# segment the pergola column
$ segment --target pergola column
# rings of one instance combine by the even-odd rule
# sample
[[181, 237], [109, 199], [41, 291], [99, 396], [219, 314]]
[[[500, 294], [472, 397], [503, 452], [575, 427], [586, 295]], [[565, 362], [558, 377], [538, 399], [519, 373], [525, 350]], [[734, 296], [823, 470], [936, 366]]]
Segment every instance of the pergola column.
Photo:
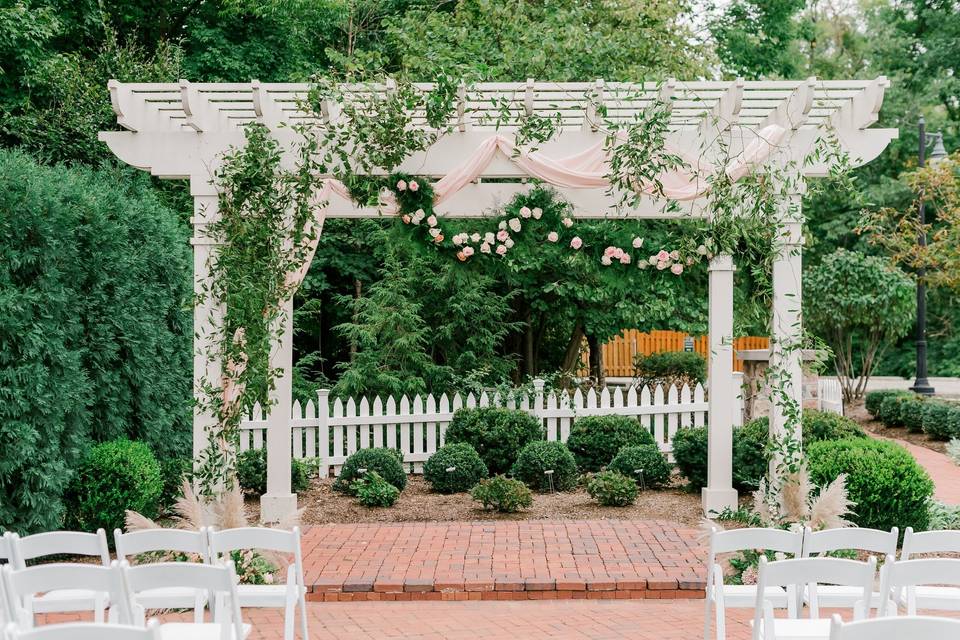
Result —
[[708, 408], [708, 455], [707, 486], [702, 489], [702, 506], [705, 514], [718, 513], [728, 507], [735, 509], [737, 505], [737, 493], [732, 484], [732, 432], [734, 421], [734, 411], [738, 409], [737, 396], [739, 390], [735, 388], [733, 365], [733, 314], [734, 264], [731, 255], [718, 255], [711, 260], [709, 268], [709, 351]]
[[278, 372], [274, 382], [274, 388], [270, 393], [270, 405], [266, 420], [267, 428], [267, 493], [261, 497], [261, 522], [274, 523], [287, 519], [295, 513], [297, 508], [297, 496], [291, 491], [292, 401], [293, 320], [293, 299], [291, 295], [283, 304], [275, 325], [275, 335], [280, 335], [270, 354], [270, 368]]
[[[781, 439], [786, 433], [786, 426], [792, 415], [799, 418], [802, 410], [803, 394], [802, 346], [803, 333], [801, 309], [802, 299], [802, 223], [801, 202], [804, 186], [801, 178], [795, 177], [780, 199], [778, 253], [773, 263], [772, 276], [773, 296], [771, 326], [771, 345], [770, 366], [773, 373], [771, 383], [771, 408], [770, 435]], [[798, 418], [792, 435], [798, 442], [802, 440], [802, 429]], [[771, 462], [773, 473], [780, 460], [776, 457]]]

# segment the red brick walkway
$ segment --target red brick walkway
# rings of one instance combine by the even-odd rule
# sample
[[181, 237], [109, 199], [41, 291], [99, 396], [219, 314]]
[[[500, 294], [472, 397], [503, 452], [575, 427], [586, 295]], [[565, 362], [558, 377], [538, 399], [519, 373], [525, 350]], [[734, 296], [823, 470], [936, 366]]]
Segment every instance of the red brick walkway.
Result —
[[546, 521], [321, 525], [307, 529], [303, 541], [306, 580], [313, 600], [340, 601], [375, 600], [485, 600], [583, 598], [702, 598], [704, 568], [696, 531], [667, 521]]

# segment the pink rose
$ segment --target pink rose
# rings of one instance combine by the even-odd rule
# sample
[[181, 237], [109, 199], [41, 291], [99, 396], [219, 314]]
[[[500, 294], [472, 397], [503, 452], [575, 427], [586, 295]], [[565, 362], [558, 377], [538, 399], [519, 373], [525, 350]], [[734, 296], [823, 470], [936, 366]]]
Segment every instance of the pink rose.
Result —
[[670, 254], [665, 250], [660, 250], [656, 255], [657, 260], [660, 262], [665, 262], [670, 259]]
[[619, 258], [620, 263], [625, 265], [630, 264], [631, 260], [631, 256], [629, 254], [623, 253]]
[[509, 238], [504, 242], [504, 243], [507, 248], [513, 248], [514, 244], [515, 244], [513, 240]]
[[542, 209], [538, 207], [534, 207], [532, 211], [532, 215], [534, 219], [540, 219], [542, 215]]
[[412, 219], [410, 215], [406, 214], [405, 213], [402, 217], [402, 221], [406, 224], [410, 224]]
[[684, 267], [682, 263], [674, 263], [670, 268], [671, 272], [676, 275], [680, 275], [683, 271]]
[[438, 234], [434, 239], [435, 243], [441, 243], [444, 239], [444, 237], [441, 232], [441, 234]]
[[418, 191], [419, 187], [418, 183], [414, 180], [411, 180], [408, 186], [409, 186], [409, 191], [414, 192]]
[[604, 255], [601, 259], [601, 263], [606, 266], [608, 266], [612, 264], [612, 260], [610, 255]]
[[632, 246], [637, 249], [641, 248], [643, 244], [644, 240], [643, 238], [639, 237], [635, 237], [632, 242]]
[[498, 255], [502, 256], [507, 252], [507, 248], [505, 245], [501, 244], [497, 246], [495, 251]]
[[680, 259], [679, 258], [679, 252], [678, 250], [674, 250], [670, 252], [669, 257], [674, 260]]
[[474, 250], [472, 247], [468, 246], [463, 249], [463, 254], [467, 257], [474, 255]]
[[616, 252], [617, 248], [613, 246], [609, 246], [605, 249], [604, 253], [604, 257], [609, 257], [613, 256]]
[[576, 250], [580, 249], [583, 243], [582, 239], [578, 237], [573, 237], [570, 243], [570, 247]]
[[659, 270], [664, 270], [668, 265], [668, 263], [664, 261], [658, 261], [656, 264], [656, 268]]
[[509, 228], [514, 232], [517, 233], [521, 231], [521, 222], [519, 218], [513, 218], [508, 221]]
[[573, 226], [574, 222], [571, 218], [567, 217], [562, 219], [562, 223], [565, 227], [569, 228]]
[[461, 262], [466, 261], [467, 257], [463, 251], [458, 251], [460, 252], [457, 252], [456, 256]]
[[616, 259], [621, 259], [624, 254], [624, 252], [622, 248], [617, 247], [614, 252], [612, 257]]
[[481, 252], [487, 254], [491, 253], [491, 245], [485, 242], [481, 244], [480, 249]]
[[509, 233], [505, 230], [500, 230], [496, 235], [496, 239], [501, 242], [505, 242], [504, 241], [509, 238]]
[[558, 241], [559, 237], [558, 233], [554, 231], [552, 231], [548, 234], [547, 238], [549, 242], [554, 242], [554, 243]]
[[452, 239], [453, 244], [457, 246], [463, 245], [463, 241], [460, 234], [456, 234]]
[[651, 255], [648, 260], [649, 265], [655, 265], [658, 261], [658, 257], [655, 255]]
[[407, 188], [407, 183], [403, 180], [399, 180], [396, 184], [396, 189], [401, 192], [406, 190]]
[[427, 222], [429, 226], [434, 227], [437, 225], [437, 220], [436, 216], [432, 215], [427, 218]]
[[532, 214], [532, 213], [531, 209], [525, 206], [524, 206], [520, 208], [519, 213], [521, 217], [525, 218], [529, 218]]

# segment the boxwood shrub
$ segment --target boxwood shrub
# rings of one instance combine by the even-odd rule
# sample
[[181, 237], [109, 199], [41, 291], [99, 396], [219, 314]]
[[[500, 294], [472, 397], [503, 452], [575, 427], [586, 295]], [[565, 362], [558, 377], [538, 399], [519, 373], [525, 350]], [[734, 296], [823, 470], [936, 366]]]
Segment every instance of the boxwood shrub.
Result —
[[925, 403], [921, 426], [923, 431], [931, 437], [940, 440], [947, 440], [960, 437], [960, 405], [954, 403], [938, 400], [930, 400]]
[[355, 480], [362, 479], [367, 473], [375, 471], [381, 478], [401, 491], [405, 488], [407, 480], [406, 474], [402, 464], [402, 455], [397, 449], [383, 448], [371, 448], [360, 450], [349, 456], [343, 464], [340, 474], [331, 487], [335, 490], [355, 495], [352, 486]]
[[[249, 449], [241, 453], [237, 459], [237, 478], [241, 488], [246, 492], [256, 495], [261, 495], [267, 492], [267, 452], [265, 447], [258, 449]], [[309, 469], [303, 460], [291, 458], [291, 488], [293, 492], [299, 493], [307, 490], [310, 486]]]
[[628, 506], [636, 501], [639, 491], [638, 484], [631, 478], [616, 471], [606, 470], [593, 476], [587, 484], [587, 490], [590, 496], [604, 506], [614, 506], [621, 507]]
[[643, 385], [653, 385], [660, 384], [679, 385], [688, 384], [692, 386], [706, 381], [706, 359], [696, 352], [660, 352], [646, 355], [638, 354], [634, 360], [634, 366], [637, 383]]
[[636, 418], [614, 415], [607, 416], [591, 416], [580, 418], [574, 422], [567, 440], [567, 445], [574, 456], [581, 472], [595, 472], [606, 466], [623, 447], [655, 443], [653, 436]]
[[485, 509], [491, 509], [504, 513], [514, 513], [532, 506], [533, 500], [530, 489], [521, 481], [501, 475], [497, 475], [493, 478], [482, 480], [471, 490], [471, 497], [482, 504]]
[[542, 427], [539, 421], [524, 411], [490, 407], [460, 409], [455, 414], [445, 433], [445, 443], [450, 444], [463, 442], [471, 445], [481, 457], [491, 474], [503, 474], [508, 472], [515, 461], [520, 450], [528, 443], [542, 438]]
[[909, 526], [921, 532], [927, 528], [929, 519], [928, 501], [933, 495], [934, 486], [929, 476], [905, 448], [892, 442], [865, 438], [813, 443], [806, 451], [811, 479], [818, 484], [832, 482], [841, 474], [845, 474], [849, 497], [855, 504], [851, 518], [860, 527], [888, 530], [895, 525], [902, 531]]
[[[733, 481], [735, 488], [742, 490], [755, 489], [767, 472], [768, 458], [766, 446], [769, 437], [765, 420], [755, 420], [733, 430]], [[681, 476], [686, 479], [691, 490], [699, 490], [707, 484], [708, 432], [706, 427], [690, 427], [679, 429], [672, 440], [674, 459]]]
[[904, 427], [911, 432], [921, 432], [923, 429], [923, 419], [928, 405], [928, 401], [924, 396], [918, 395], [913, 395], [905, 400], [900, 406], [900, 419]]
[[124, 528], [126, 510], [132, 510], [150, 518], [156, 517], [164, 486], [160, 465], [147, 444], [123, 439], [119, 439], [94, 446], [80, 465], [77, 475], [68, 493], [68, 525], [84, 531], [94, 531], [101, 528], [111, 531], [116, 528]]
[[615, 471], [639, 482], [641, 477], [639, 471], [642, 470], [642, 481], [648, 487], [656, 487], [669, 483], [671, 468], [658, 446], [654, 444], [646, 444], [624, 447], [618, 452], [606, 468], [610, 471]]
[[881, 403], [887, 398], [893, 396], [913, 395], [912, 392], [894, 389], [886, 389], [882, 390], [877, 390], [868, 392], [865, 397], [865, 407], [870, 414], [875, 418], [879, 418]]
[[456, 493], [468, 491], [482, 479], [488, 477], [488, 469], [474, 448], [468, 443], [446, 444], [430, 457], [424, 465], [423, 471], [425, 480], [429, 483], [434, 491], [441, 493]]
[[544, 472], [552, 470], [552, 489], [559, 491], [567, 491], [576, 487], [578, 479], [577, 466], [574, 457], [565, 444], [558, 442], [536, 441], [524, 446], [511, 470], [511, 475], [523, 482], [533, 490], [543, 492], [551, 490], [551, 477]]
[[899, 394], [897, 395], [889, 395], [881, 401], [877, 418], [887, 427], [900, 428], [904, 426], [901, 414], [901, 407], [911, 398], [912, 394]]

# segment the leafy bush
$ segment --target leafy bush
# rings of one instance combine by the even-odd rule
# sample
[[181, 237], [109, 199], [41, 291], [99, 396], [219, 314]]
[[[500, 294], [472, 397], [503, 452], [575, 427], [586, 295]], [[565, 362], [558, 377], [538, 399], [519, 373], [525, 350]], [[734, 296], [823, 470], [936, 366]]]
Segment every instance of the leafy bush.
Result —
[[928, 504], [929, 522], [928, 526], [929, 530], [955, 530], [960, 529], [960, 505], [950, 505], [931, 499]]
[[60, 528], [64, 515], [63, 495], [91, 443], [126, 437], [147, 442], [160, 459], [188, 453], [191, 440], [191, 261], [186, 229], [180, 224], [178, 214], [160, 204], [147, 179], [129, 171], [41, 166], [21, 152], [0, 149], [0, 288], [3, 298], [0, 331], [0, 520], [5, 528], [25, 533]]
[[637, 481], [641, 478], [639, 471], [642, 470], [643, 484], [649, 487], [655, 487], [663, 485], [669, 482], [671, 469], [665, 457], [656, 445], [648, 444], [624, 447], [617, 453], [607, 467], [607, 471], [614, 471]]
[[478, 453], [492, 475], [507, 473], [515, 461], [520, 450], [529, 442], [542, 438], [542, 427], [539, 421], [524, 411], [490, 407], [471, 409], [461, 409], [456, 412], [445, 434], [445, 442], [449, 444], [461, 442], [470, 444]]
[[[760, 479], [766, 476], [768, 460], [766, 449], [768, 438], [767, 424], [765, 419], [757, 419], [733, 430], [733, 485], [741, 490], [755, 489]], [[675, 462], [681, 475], [687, 479], [689, 488], [697, 491], [707, 484], [708, 432], [706, 427], [690, 427], [677, 430], [673, 440], [673, 453]]]
[[481, 480], [471, 491], [471, 497], [482, 504], [485, 509], [492, 509], [504, 513], [514, 513], [532, 506], [533, 502], [531, 491], [523, 482], [501, 475], [497, 475], [492, 478]]
[[841, 474], [846, 474], [848, 494], [854, 504], [852, 520], [860, 527], [888, 530], [893, 526], [899, 526], [901, 531], [910, 526], [919, 531], [926, 530], [929, 521], [928, 502], [933, 493], [933, 483], [926, 472], [903, 447], [894, 443], [867, 438], [813, 443], [806, 451], [811, 479], [818, 484], [832, 482]]
[[960, 467], [960, 438], [953, 438], [946, 446], [946, 452], [949, 458]]
[[862, 427], [854, 420], [835, 413], [809, 409], [804, 409], [802, 415], [802, 438], [804, 445], [820, 441], [868, 437]]
[[636, 501], [639, 491], [637, 483], [631, 478], [619, 472], [606, 470], [594, 475], [588, 483], [587, 490], [590, 496], [604, 506], [628, 506]]
[[880, 406], [885, 399], [892, 396], [913, 395], [912, 392], [894, 389], [885, 389], [883, 390], [877, 390], [868, 392], [865, 397], [865, 408], [872, 416], [879, 419]]
[[551, 490], [551, 477], [545, 473], [552, 470], [552, 489], [559, 491], [567, 491], [576, 487], [578, 478], [576, 461], [567, 446], [560, 442], [535, 441], [528, 444], [523, 448], [511, 470], [511, 475], [523, 482], [533, 490], [542, 492]]
[[428, 459], [423, 468], [424, 478], [431, 486], [434, 491], [441, 493], [457, 493], [467, 491], [488, 476], [488, 469], [472, 446], [466, 443], [448, 444], [441, 448]]
[[100, 527], [109, 531], [125, 527], [125, 510], [132, 510], [151, 518], [156, 516], [158, 504], [163, 490], [163, 482], [160, 465], [146, 443], [120, 439], [94, 446], [79, 467], [77, 476], [70, 489], [68, 495], [70, 525], [84, 531], [94, 531]]
[[906, 403], [911, 396], [906, 394], [900, 395], [892, 395], [884, 398], [880, 404], [878, 418], [886, 427], [899, 428], [904, 426], [901, 415], [901, 406]]
[[691, 386], [706, 381], [706, 359], [696, 352], [660, 352], [647, 355], [637, 354], [634, 359], [634, 363], [636, 382], [640, 385], [682, 385], [687, 384]]
[[590, 416], [578, 419], [574, 422], [567, 440], [567, 445], [574, 456], [581, 471], [588, 472], [597, 472], [610, 462], [622, 447], [655, 443], [653, 436], [636, 418], [614, 415], [608, 416]]
[[960, 405], [944, 401], [934, 400], [926, 402], [922, 419], [922, 431], [934, 439], [945, 440], [960, 437]]
[[921, 432], [923, 427], [923, 420], [926, 410], [928, 401], [924, 396], [918, 395], [912, 395], [903, 402], [900, 407], [900, 419], [904, 427], [911, 432]]
[[681, 476], [687, 480], [688, 486], [691, 490], [699, 490], [707, 485], [708, 438], [707, 427], [685, 427], [677, 430], [672, 440], [672, 451], [675, 463]]
[[368, 507], [390, 507], [395, 503], [400, 494], [400, 490], [381, 476], [375, 471], [368, 471], [363, 477], [352, 482], [350, 488], [352, 493], [357, 496], [358, 502], [362, 505]]
[[[244, 491], [257, 495], [261, 495], [267, 492], [267, 452], [265, 447], [260, 449], [249, 449], [241, 453], [237, 459], [237, 476], [240, 486]], [[304, 460], [291, 458], [291, 488], [293, 492], [302, 492], [308, 490], [310, 485], [309, 470]]]
[[182, 493], [183, 479], [192, 479], [193, 463], [192, 458], [180, 457], [171, 457], [160, 461], [161, 475], [163, 482], [163, 489], [159, 501], [159, 507], [161, 511], [167, 511], [173, 506]]
[[401, 491], [406, 487], [407, 477], [402, 464], [402, 455], [397, 449], [381, 448], [372, 448], [368, 449], [362, 449], [349, 456], [343, 464], [340, 474], [331, 487], [335, 490], [346, 493], [353, 493], [352, 485], [354, 481], [363, 477], [366, 473], [374, 471], [386, 481]]

